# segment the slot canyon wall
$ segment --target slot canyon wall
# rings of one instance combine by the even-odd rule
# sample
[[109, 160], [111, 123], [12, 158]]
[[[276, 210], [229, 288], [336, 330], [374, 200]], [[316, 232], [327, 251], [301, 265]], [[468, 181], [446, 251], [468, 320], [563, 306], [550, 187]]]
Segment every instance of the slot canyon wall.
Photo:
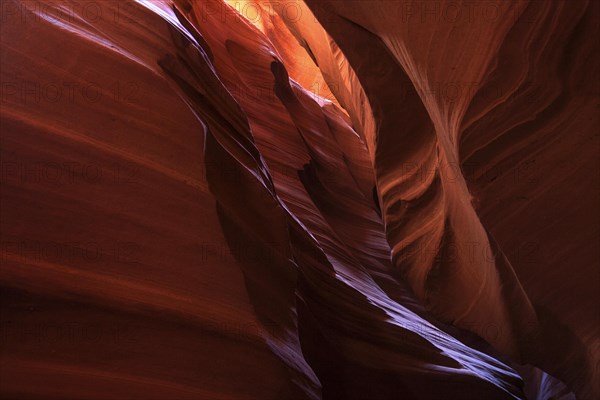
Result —
[[1, 7], [0, 347], [0, 399], [203, 399], [365, 399], [595, 399], [600, 397], [600, 257], [599, 72], [600, 2], [590, 1], [227, 0], [2, 0]]

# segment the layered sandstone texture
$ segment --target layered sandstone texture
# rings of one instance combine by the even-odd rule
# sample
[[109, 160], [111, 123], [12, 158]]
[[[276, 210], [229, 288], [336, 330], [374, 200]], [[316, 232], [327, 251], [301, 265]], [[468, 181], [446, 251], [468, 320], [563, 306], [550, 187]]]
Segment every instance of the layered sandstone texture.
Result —
[[8, 399], [138, 399], [375, 400], [398, 399], [598, 399], [600, 376], [599, 123], [600, 3], [592, 0], [561, 1], [237, 0], [2, 0], [1, 5], [1, 137], [0, 397]]

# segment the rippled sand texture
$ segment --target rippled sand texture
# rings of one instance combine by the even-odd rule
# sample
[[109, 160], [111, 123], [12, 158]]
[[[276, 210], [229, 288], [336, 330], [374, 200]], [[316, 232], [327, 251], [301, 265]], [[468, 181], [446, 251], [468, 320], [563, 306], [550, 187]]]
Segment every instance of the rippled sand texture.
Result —
[[489, 1], [483, 2], [374, 0], [236, 1], [183, 0], [61, 1], [6, 0], [1, 3], [1, 212], [0, 397], [10, 399], [273, 399], [594, 399], [600, 395], [599, 269], [600, 176], [598, 127], [600, 3], [592, 1]]

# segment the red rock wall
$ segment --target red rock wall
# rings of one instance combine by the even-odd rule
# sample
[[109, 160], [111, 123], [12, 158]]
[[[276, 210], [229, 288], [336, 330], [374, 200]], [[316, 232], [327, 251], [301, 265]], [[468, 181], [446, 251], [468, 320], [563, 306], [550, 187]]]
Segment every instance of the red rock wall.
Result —
[[598, 395], [598, 197], [598, 3], [585, 1], [513, 2], [295, 1], [55, 1], [2, 1], [1, 52], [1, 231], [2, 235], [0, 393], [7, 399], [509, 399], [592, 399]]

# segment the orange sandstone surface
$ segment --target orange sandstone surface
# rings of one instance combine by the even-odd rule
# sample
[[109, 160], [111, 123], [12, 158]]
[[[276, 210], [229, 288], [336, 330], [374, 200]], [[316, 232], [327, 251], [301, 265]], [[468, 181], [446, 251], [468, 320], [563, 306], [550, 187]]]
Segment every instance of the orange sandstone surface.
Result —
[[55, 0], [5, 0], [1, 2], [0, 221], [0, 399], [246, 399], [269, 400], [302, 399], [594, 399], [600, 397], [600, 279], [599, 50], [600, 2], [580, 0], [524, 1], [284, 0]]

